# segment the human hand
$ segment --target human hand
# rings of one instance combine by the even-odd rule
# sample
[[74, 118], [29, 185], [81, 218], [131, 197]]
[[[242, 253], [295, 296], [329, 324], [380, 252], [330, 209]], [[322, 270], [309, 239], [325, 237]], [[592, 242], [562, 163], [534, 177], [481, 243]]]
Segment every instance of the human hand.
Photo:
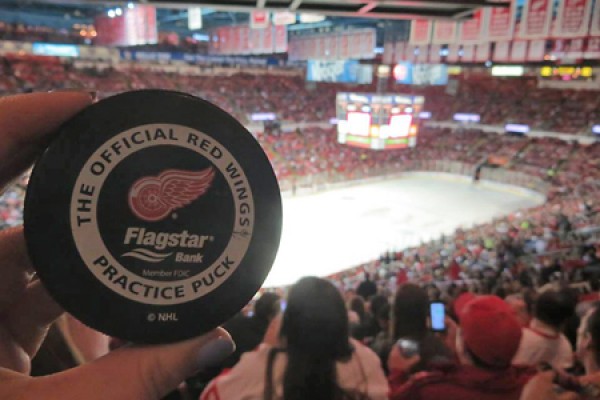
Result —
[[391, 374], [406, 373], [410, 371], [410, 369], [420, 361], [420, 355], [418, 354], [408, 358], [404, 357], [401, 352], [397, 345], [393, 345], [392, 349], [388, 358], [388, 368]]
[[455, 321], [446, 315], [445, 320], [446, 331], [442, 338], [447, 347], [451, 350], [453, 354], [456, 354], [456, 339], [458, 327]]
[[580, 398], [575, 392], [566, 392], [559, 394], [556, 393], [554, 383], [555, 371], [547, 371], [545, 372], [541, 372], [535, 375], [525, 386], [521, 394], [520, 400], [576, 400]]
[[[53, 400], [158, 399], [176, 387], [187, 377], [199, 369], [217, 363], [233, 351], [234, 345], [226, 331], [217, 329], [201, 337], [178, 343], [156, 346], [122, 348], [91, 363], [56, 374], [38, 378], [29, 378], [30, 364], [44, 339], [49, 326], [63, 311], [48, 295], [39, 280], [35, 280], [32, 266], [26, 251], [22, 227], [20, 227], [0, 232], [0, 270], [2, 277], [0, 281], [0, 398], [22, 399], [39, 398]], [[51, 139], [50, 135], [65, 121], [92, 102], [91, 96], [85, 92], [58, 92], [23, 95], [0, 98], [0, 188], [5, 186], [24, 171], [47, 146]]]
[[262, 342], [275, 347], [279, 346], [280, 342], [280, 331], [282, 319], [282, 315], [280, 312], [277, 316], [272, 319], [268, 327]]
[[600, 372], [595, 372], [597, 373], [593, 373], [579, 377], [579, 381], [582, 385], [593, 384], [599, 386], [600, 386]]

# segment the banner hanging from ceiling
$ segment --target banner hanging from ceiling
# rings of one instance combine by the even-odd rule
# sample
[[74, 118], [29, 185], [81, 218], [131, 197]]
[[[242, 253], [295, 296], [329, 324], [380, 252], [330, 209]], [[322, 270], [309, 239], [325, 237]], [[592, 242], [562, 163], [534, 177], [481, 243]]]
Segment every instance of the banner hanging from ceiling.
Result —
[[432, 21], [424, 19], [416, 19], [411, 22], [410, 37], [409, 42], [413, 45], [426, 45], [430, 43], [433, 23]]
[[512, 40], [515, 27], [516, 15], [516, 0], [511, 0], [508, 8], [495, 7], [486, 9], [485, 26], [485, 32], [484, 36], [487, 41]]
[[461, 22], [459, 28], [459, 42], [465, 44], [475, 44], [480, 42], [484, 40], [483, 33], [485, 14], [480, 8], [479, 10], [475, 11], [472, 18], [468, 20]]
[[556, 19], [554, 36], [561, 38], [569, 38], [582, 37], [588, 35], [589, 24], [592, 12], [592, 0], [560, 0]]
[[456, 22], [448, 21], [435, 21], [434, 23], [432, 40], [430, 41], [434, 44], [450, 44], [455, 43], [458, 29], [458, 25]]
[[537, 39], [545, 38], [549, 36], [553, 13], [553, 0], [527, 0], [525, 4], [524, 4], [520, 27], [520, 38]]

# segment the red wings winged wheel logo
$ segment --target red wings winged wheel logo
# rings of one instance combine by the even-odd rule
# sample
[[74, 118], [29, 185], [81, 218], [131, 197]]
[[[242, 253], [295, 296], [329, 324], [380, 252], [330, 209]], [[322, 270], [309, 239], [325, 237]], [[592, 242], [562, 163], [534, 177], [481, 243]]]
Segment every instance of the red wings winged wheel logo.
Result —
[[214, 167], [209, 167], [201, 171], [165, 170], [156, 177], [152, 176], [143, 177], [136, 181], [129, 190], [128, 201], [131, 211], [141, 220], [153, 222], [162, 220], [170, 214], [173, 210], [181, 208], [189, 204], [207, 192], [211, 185], [215, 175]]

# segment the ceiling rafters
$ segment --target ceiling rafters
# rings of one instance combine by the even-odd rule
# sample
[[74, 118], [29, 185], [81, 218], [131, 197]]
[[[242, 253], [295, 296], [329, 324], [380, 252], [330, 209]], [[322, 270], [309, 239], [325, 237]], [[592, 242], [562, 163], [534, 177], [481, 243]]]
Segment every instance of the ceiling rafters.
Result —
[[[288, 10], [296, 12], [316, 13], [325, 15], [336, 16], [398, 20], [411, 19], [418, 17], [436, 19], [462, 19], [469, 18], [475, 10], [484, 7], [509, 7], [509, 0], [459, 0], [455, 1], [441, 0], [286, 0], [176, 0], [172, 1], [164, 0], [144, 0], [144, 4], [153, 4], [159, 7], [172, 8], [176, 7], [183, 8], [194, 6], [207, 7], [217, 10], [240, 12], [248, 12], [258, 8], [270, 11], [277, 11]], [[78, 3], [93, 4], [122, 4], [122, 0], [41, 0], [49, 3], [74, 4]]]
[[293, 0], [290, 4], [289, 9], [292, 11], [296, 10], [299, 7], [302, 2], [302, 0]]

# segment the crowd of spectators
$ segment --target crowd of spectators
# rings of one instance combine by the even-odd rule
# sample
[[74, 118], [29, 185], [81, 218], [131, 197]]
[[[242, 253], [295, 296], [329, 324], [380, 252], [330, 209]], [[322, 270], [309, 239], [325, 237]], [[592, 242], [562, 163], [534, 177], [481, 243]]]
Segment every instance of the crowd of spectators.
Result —
[[[340, 291], [328, 280], [317, 278], [303, 278], [286, 291], [287, 309], [271, 314], [262, 331], [263, 335], [252, 349], [242, 353], [239, 361], [232, 365], [224, 363], [208, 376], [204, 372], [189, 380], [186, 387], [193, 397], [200, 392], [200, 400], [251, 399], [387, 399], [514, 400], [597, 399], [600, 393], [599, 356], [600, 310], [597, 293], [586, 293], [568, 285], [567, 281], [560, 279], [543, 286], [525, 284], [496, 269], [487, 275], [489, 279], [502, 282], [503, 292], [492, 293], [483, 285], [463, 286], [457, 281], [444, 287], [403, 282], [391, 293], [367, 278], [356, 287]], [[442, 304], [445, 310], [442, 329], [432, 329], [431, 305], [435, 303]], [[272, 292], [266, 292], [255, 304], [257, 314], [267, 302], [276, 311], [279, 300]], [[246, 334], [232, 323], [234, 336], [253, 337], [254, 331]], [[255, 317], [241, 314], [234, 319], [250, 325]], [[552, 371], [539, 375], [538, 371]]]
[[[376, 92], [375, 83], [358, 87], [344, 84], [306, 82], [301, 74], [290, 76], [272, 73], [254, 75], [242, 72], [231, 76], [193, 76], [156, 71], [146, 72], [137, 68], [78, 69], [52, 58], [11, 56], [2, 59], [3, 67], [0, 76], [0, 93], [13, 93], [23, 91], [81, 87], [92, 90], [97, 90], [104, 96], [128, 90], [148, 88], [158, 88], [184, 91], [199, 95], [217, 104], [243, 121], [247, 121], [252, 113], [265, 112], [276, 112], [278, 120], [296, 122], [325, 122], [336, 116], [335, 97], [338, 91]], [[434, 120], [444, 121], [451, 120], [454, 113], [462, 112], [480, 114], [482, 124], [503, 125], [507, 123], [528, 124], [533, 129], [575, 134], [589, 134], [592, 125], [600, 120], [600, 97], [596, 91], [579, 91], [538, 88], [536, 77], [501, 78], [480, 74], [468, 74], [452, 78], [456, 83], [456, 91], [450, 91], [445, 87], [425, 87], [398, 85], [389, 81], [386, 90], [392, 92], [422, 95], [426, 98], [425, 109], [431, 112]]]
[[398, 91], [426, 95], [426, 109], [432, 112], [433, 118], [439, 120], [451, 120], [454, 113], [474, 113], [480, 115], [482, 123], [492, 125], [503, 125], [508, 123], [527, 124], [534, 130], [562, 132], [575, 134], [580, 133], [589, 133], [592, 124], [599, 120], [600, 98], [596, 90], [539, 89], [537, 77], [500, 78], [482, 74], [470, 74], [453, 77], [458, 87], [455, 93], [444, 87], [414, 88], [410, 86], [396, 87]]
[[30, 25], [18, 23], [12, 23], [0, 22], [0, 40], [35, 42], [68, 43], [66, 44], [86, 44], [85, 38], [81, 35], [79, 30], [56, 29], [37, 25]]
[[[30, 25], [22, 23], [8, 23], [0, 21], [0, 40], [27, 42], [38, 42], [83, 45], [95, 45], [98, 34], [93, 25], [74, 23], [71, 29], [57, 29], [45, 26], [34, 25]], [[173, 32], [158, 32], [158, 43], [133, 46], [128, 46], [129, 50], [140, 51], [183, 52], [198, 54], [208, 54], [209, 43], [205, 41], [198, 41], [191, 37], [180, 38], [179, 35]]]
[[28, 179], [28, 173], [11, 186], [9, 190], [5, 191], [0, 198], [0, 229], [17, 226], [23, 223], [23, 209], [25, 193]]

